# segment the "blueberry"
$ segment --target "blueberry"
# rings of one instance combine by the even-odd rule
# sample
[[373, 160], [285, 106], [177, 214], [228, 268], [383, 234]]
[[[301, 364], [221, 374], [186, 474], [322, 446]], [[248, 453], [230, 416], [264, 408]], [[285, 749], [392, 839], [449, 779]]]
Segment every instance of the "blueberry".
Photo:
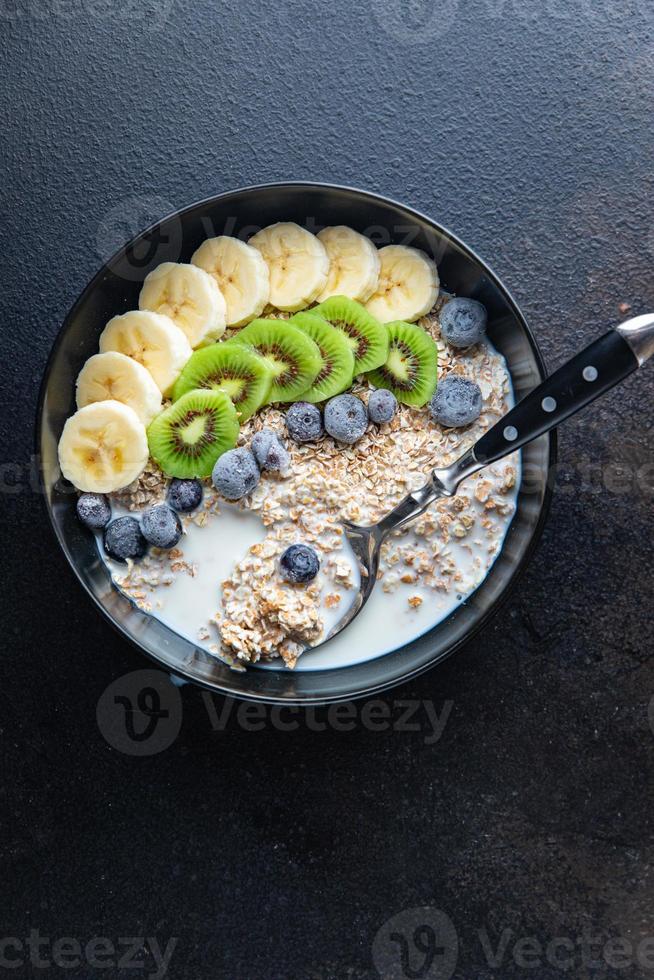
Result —
[[141, 521], [142, 534], [149, 543], [161, 549], [171, 549], [179, 542], [183, 532], [182, 524], [176, 512], [166, 504], [162, 504], [151, 507], [143, 513]]
[[111, 507], [106, 497], [102, 494], [90, 493], [84, 493], [78, 498], [76, 508], [78, 518], [86, 527], [92, 530], [98, 530], [104, 528], [109, 522], [111, 518]]
[[290, 462], [289, 454], [275, 432], [270, 429], [263, 429], [253, 436], [251, 444], [251, 450], [260, 469], [278, 472], [284, 472], [289, 468]]
[[368, 412], [370, 420], [375, 423], [380, 424], [391, 421], [397, 411], [398, 403], [396, 398], [392, 392], [386, 389], [380, 388], [371, 393], [368, 403]]
[[260, 475], [256, 460], [251, 451], [245, 448], [238, 448], [226, 452], [220, 456], [213, 469], [212, 480], [215, 487], [222, 496], [229, 500], [239, 500], [248, 495], [254, 490], [259, 482]]
[[326, 431], [338, 441], [351, 444], [357, 441], [366, 432], [368, 421], [368, 413], [366, 407], [360, 399], [353, 395], [343, 394], [330, 399], [326, 405], [324, 414]]
[[124, 563], [128, 558], [136, 559], [140, 558], [146, 553], [147, 543], [141, 531], [139, 522], [135, 517], [119, 517], [106, 527], [104, 534], [104, 548], [109, 557]]
[[288, 582], [295, 584], [307, 583], [315, 578], [320, 566], [319, 558], [313, 548], [302, 544], [294, 544], [287, 548], [280, 557], [280, 572], [283, 578]]
[[203, 487], [201, 481], [194, 479], [180, 479], [176, 478], [171, 481], [168, 490], [167, 499], [170, 506], [175, 510], [181, 512], [185, 512], [194, 510], [201, 504], [203, 497]]
[[315, 404], [300, 401], [290, 406], [286, 414], [285, 420], [288, 433], [294, 441], [300, 443], [318, 440], [323, 435], [323, 424], [320, 410]]
[[441, 332], [443, 339], [455, 348], [465, 348], [480, 342], [485, 335], [488, 317], [486, 309], [480, 302], [463, 297], [456, 297], [446, 304], [440, 315]]
[[430, 403], [430, 412], [435, 421], [446, 427], [462, 427], [474, 422], [481, 414], [483, 403], [481, 391], [476, 382], [456, 374], [449, 374], [443, 380], [439, 382], [437, 390]]

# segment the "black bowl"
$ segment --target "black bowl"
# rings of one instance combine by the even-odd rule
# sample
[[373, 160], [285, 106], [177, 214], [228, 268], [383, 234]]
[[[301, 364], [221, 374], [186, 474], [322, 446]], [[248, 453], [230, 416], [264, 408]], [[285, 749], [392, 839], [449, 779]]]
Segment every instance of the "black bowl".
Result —
[[358, 665], [322, 671], [257, 670], [239, 674], [137, 608], [113, 586], [92, 537], [77, 523], [72, 490], [62, 482], [57, 460], [57, 445], [65, 420], [74, 410], [75, 379], [85, 360], [97, 350], [99, 334], [110, 317], [136, 307], [141, 283], [147, 273], [162, 261], [187, 261], [204, 238], [223, 233], [246, 238], [259, 228], [280, 220], [292, 220], [315, 231], [326, 225], [345, 224], [367, 234], [377, 245], [401, 243], [414, 245], [434, 255], [444, 289], [481, 300], [489, 311], [489, 337], [507, 359], [517, 399], [523, 396], [544, 378], [544, 366], [537, 345], [510, 294], [485, 264], [461, 242], [429, 218], [401, 204], [364, 191], [329, 185], [294, 182], [246, 188], [222, 194], [172, 214], [134, 239], [103, 266], [70, 311], [51, 352], [41, 390], [37, 435], [47, 507], [58, 541], [81, 583], [116, 629], [173, 674], [231, 696], [276, 703], [315, 704], [361, 697], [395, 685], [443, 660], [482, 627], [504, 597], [533, 552], [544, 522], [550, 498], [548, 476], [555, 457], [555, 440], [545, 435], [522, 451], [523, 474], [516, 511], [501, 552], [481, 586], [445, 620], [418, 639], [396, 651]]

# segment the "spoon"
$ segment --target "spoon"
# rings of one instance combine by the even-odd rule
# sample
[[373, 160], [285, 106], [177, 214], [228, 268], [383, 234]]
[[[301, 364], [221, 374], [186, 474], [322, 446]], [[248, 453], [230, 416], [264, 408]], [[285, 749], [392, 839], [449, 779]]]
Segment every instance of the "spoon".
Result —
[[425, 486], [409, 494], [376, 524], [363, 527], [344, 520], [344, 529], [361, 571], [359, 591], [345, 614], [319, 643], [305, 646], [305, 651], [321, 646], [344, 630], [362, 610], [369, 598], [377, 579], [381, 546], [388, 535], [414, 520], [439, 498], [455, 496], [461, 482], [484, 467], [509, 455], [536, 438], [552, 430], [623, 380], [654, 354], [654, 313], [631, 318], [605, 334], [563, 365], [534, 389], [492, 427], [458, 459], [446, 467], [433, 470]]

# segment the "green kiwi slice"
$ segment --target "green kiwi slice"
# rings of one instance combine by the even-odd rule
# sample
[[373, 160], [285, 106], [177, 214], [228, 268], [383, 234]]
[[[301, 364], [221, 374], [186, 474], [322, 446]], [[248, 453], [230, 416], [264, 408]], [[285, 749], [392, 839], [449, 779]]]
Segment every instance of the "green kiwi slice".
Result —
[[229, 396], [236, 409], [240, 422], [247, 420], [267, 401], [272, 381], [272, 370], [264, 360], [254, 352], [242, 346], [221, 342], [196, 350], [187, 362], [174, 386], [173, 397], [174, 402], [188, 391], [196, 389], [222, 390]]
[[186, 392], [172, 405], [153, 420], [147, 431], [150, 454], [166, 476], [182, 478], [201, 478], [209, 476], [217, 459], [225, 452], [235, 446], [239, 431], [239, 425], [236, 410], [228, 395], [220, 390], [197, 389]]
[[323, 365], [318, 347], [306, 334], [288, 321], [272, 319], [255, 319], [228, 341], [230, 345], [243, 345], [253, 350], [264, 359], [272, 371], [272, 383], [268, 398], [269, 402], [291, 402], [297, 400], [302, 393], [310, 388]]
[[407, 405], [419, 407], [425, 405], [435, 392], [437, 384], [438, 362], [438, 350], [435, 341], [425, 330], [416, 324], [402, 321], [395, 321], [385, 325], [389, 339], [389, 350], [387, 360], [382, 366], [368, 374], [370, 381], [377, 387], [387, 388], [394, 393], [399, 402]]
[[354, 353], [347, 338], [324, 319], [310, 311], [297, 313], [288, 322], [295, 326], [312, 339], [318, 347], [323, 363], [321, 368], [311, 387], [301, 395], [299, 400], [315, 403], [320, 402], [342, 392], [351, 385], [354, 373]]
[[358, 302], [343, 296], [333, 296], [311, 310], [312, 313], [320, 316], [345, 335], [351, 346], [355, 357], [354, 374], [370, 371], [385, 363], [388, 352], [388, 336], [385, 327]]

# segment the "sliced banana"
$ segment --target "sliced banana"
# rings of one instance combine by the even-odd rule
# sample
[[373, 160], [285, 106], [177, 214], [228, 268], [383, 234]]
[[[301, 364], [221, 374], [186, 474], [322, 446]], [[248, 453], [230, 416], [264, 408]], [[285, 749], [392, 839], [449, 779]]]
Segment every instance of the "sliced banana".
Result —
[[60, 440], [58, 450], [60, 467], [64, 477], [80, 490], [85, 492], [108, 493], [125, 488], [141, 475], [148, 461], [149, 453], [145, 427], [132, 408], [114, 399], [90, 404], [78, 410], [65, 424]]
[[226, 301], [215, 279], [197, 265], [167, 262], [154, 269], [145, 279], [139, 298], [139, 308], [168, 316], [185, 334], [192, 348], [210, 343], [220, 338], [226, 329]]
[[130, 311], [109, 321], [101, 335], [99, 342], [100, 352], [116, 351], [133, 358], [148, 370], [163, 395], [168, 395], [182, 369], [193, 352], [185, 335], [170, 318], [164, 315], [148, 311]]
[[235, 238], [227, 236], [220, 236], [205, 241], [196, 251], [192, 257], [191, 262], [211, 276], [221, 290], [226, 302], [226, 322], [231, 327], [241, 326], [260, 316], [268, 302], [270, 289], [268, 267], [263, 257], [257, 249]]
[[330, 262], [327, 284], [318, 298], [319, 303], [333, 296], [342, 295], [364, 304], [375, 292], [379, 283], [380, 260], [378, 251], [372, 242], [366, 237], [346, 226], [325, 227], [317, 236], [325, 248]]
[[412, 322], [427, 314], [433, 307], [437, 299], [439, 287], [439, 279], [436, 263], [422, 251], [412, 247], [397, 245], [388, 245], [379, 250], [381, 264], [379, 282], [376, 292], [372, 295], [366, 304], [368, 311], [383, 323], [400, 320]]
[[317, 237], [293, 222], [281, 222], [267, 227], [253, 236], [248, 243], [261, 253], [268, 266], [270, 277], [270, 303], [280, 310], [291, 312], [302, 310], [315, 301], [325, 288], [329, 271], [329, 259], [324, 246]]
[[142, 423], [146, 426], [162, 411], [162, 398], [161, 393], [149, 372], [140, 364], [132, 358], [113, 350], [90, 357], [81, 370], [76, 383], [76, 397], [78, 409], [99, 401], [113, 400], [126, 404], [134, 410]]

